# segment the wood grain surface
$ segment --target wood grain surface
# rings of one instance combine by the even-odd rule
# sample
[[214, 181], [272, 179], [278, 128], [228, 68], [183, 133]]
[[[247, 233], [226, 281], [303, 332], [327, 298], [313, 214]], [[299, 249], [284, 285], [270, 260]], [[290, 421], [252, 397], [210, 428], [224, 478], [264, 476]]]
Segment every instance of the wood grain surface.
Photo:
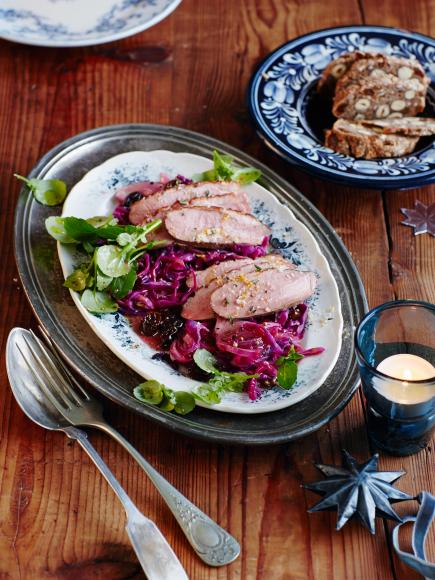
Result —
[[[0, 41], [0, 153], [1, 213], [0, 241], [2, 250], [0, 327], [2, 350], [0, 394], [0, 579], [134, 579], [144, 577], [126, 536], [123, 510], [86, 455], [61, 434], [47, 432], [32, 424], [13, 401], [5, 371], [4, 348], [9, 330], [15, 326], [29, 327], [35, 324], [15, 270], [12, 239], [13, 214], [19, 186], [12, 178], [13, 171], [26, 174], [46, 150], [75, 133], [108, 124], [142, 122], [169, 124], [199, 131], [230, 143], [260, 159], [297, 186], [325, 214], [349, 248], [363, 278], [371, 307], [393, 298], [415, 298], [435, 302], [435, 241], [427, 235], [413, 237], [412, 230], [401, 225], [400, 207], [413, 207], [414, 201], [434, 202], [434, 188], [388, 192], [355, 190], [319, 181], [288, 166], [260, 142], [248, 117], [244, 99], [247, 83], [257, 63], [269, 52], [287, 40], [316, 29], [346, 24], [371, 23], [397, 26], [429, 34], [435, 31], [435, 1], [386, 0], [378, 3], [373, 0], [246, 0], [237, 3], [230, 0], [185, 0], [169, 18], [142, 34], [112, 44], [78, 49], [44, 49]], [[411, 579], [418, 578], [392, 555], [388, 525], [378, 519], [375, 537], [353, 521], [336, 533], [334, 513], [307, 514], [307, 509], [318, 497], [302, 489], [301, 483], [319, 478], [312, 462], [338, 463], [343, 446], [363, 461], [370, 453], [365, 426], [363, 398], [359, 392], [337, 418], [313, 435], [290, 445], [258, 449], [212, 445], [176, 436], [108, 402], [107, 418], [181, 491], [241, 540], [242, 556], [226, 569], [207, 568], [194, 554], [165, 505], [140, 469], [114, 441], [94, 431], [90, 438], [142, 511], [158, 524], [193, 579], [204, 580], [294, 580]], [[381, 454], [381, 468], [407, 470], [397, 487], [414, 495], [423, 489], [435, 492], [433, 445], [413, 457], [394, 458]], [[398, 508], [403, 513], [415, 513], [417, 502], [407, 502]], [[429, 552], [435, 558], [435, 541], [432, 533]]]

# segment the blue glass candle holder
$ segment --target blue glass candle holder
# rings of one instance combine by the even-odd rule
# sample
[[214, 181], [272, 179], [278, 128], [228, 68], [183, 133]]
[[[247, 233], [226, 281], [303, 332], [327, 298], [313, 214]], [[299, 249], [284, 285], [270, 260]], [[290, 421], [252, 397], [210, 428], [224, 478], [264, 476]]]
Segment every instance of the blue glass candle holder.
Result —
[[356, 350], [363, 390], [367, 403], [367, 416], [369, 435], [375, 446], [390, 454], [397, 455], [408, 455], [418, 452], [426, 446], [431, 437], [435, 422], [435, 305], [418, 301], [404, 300], [386, 303], [370, 311], [358, 325], [355, 336]]

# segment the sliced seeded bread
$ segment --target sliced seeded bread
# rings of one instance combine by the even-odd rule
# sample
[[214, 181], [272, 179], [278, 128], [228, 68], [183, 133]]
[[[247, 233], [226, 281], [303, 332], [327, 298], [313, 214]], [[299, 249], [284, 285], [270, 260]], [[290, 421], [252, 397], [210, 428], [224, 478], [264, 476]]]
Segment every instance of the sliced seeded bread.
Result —
[[412, 152], [418, 140], [418, 137], [410, 137], [402, 135], [387, 135], [365, 126], [360, 123], [356, 123], [343, 119], [338, 119], [334, 124], [331, 130], [325, 131], [325, 145], [337, 152], [357, 158], [371, 159], [385, 157], [398, 157]]
[[435, 118], [415, 117], [405, 117], [401, 118], [397, 118], [381, 120], [370, 120], [360, 121], [363, 125], [379, 131], [385, 134], [397, 134], [411, 136], [426, 136], [435, 135]]
[[424, 110], [427, 87], [422, 81], [415, 78], [404, 80], [400, 80], [392, 74], [385, 74], [380, 78], [362, 79], [361, 83], [351, 85], [336, 94], [334, 99], [332, 112], [336, 117], [354, 120], [389, 118], [399, 118], [405, 116], [413, 116]]
[[353, 61], [345, 74], [337, 82], [335, 94], [337, 97], [345, 90], [354, 84], [360, 85], [367, 80], [380, 79], [386, 79], [402, 81], [406, 81], [415, 80], [422, 84], [426, 90], [430, 82], [421, 65], [415, 58], [411, 59], [400, 58], [383, 54], [373, 54], [364, 59]]
[[369, 58], [371, 54], [366, 52], [358, 51], [345, 53], [330, 63], [324, 70], [321, 77], [318, 82], [317, 86], [317, 90], [322, 93], [325, 94], [333, 95], [337, 81], [347, 72], [354, 62], [363, 59]]

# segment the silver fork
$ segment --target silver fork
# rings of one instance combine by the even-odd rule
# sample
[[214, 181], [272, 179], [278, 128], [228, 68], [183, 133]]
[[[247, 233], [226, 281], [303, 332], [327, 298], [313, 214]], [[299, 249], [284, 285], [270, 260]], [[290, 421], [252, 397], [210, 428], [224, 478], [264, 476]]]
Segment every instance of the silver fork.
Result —
[[62, 416], [73, 426], [91, 426], [102, 430], [109, 434], [125, 448], [141, 466], [163, 498], [195, 551], [204, 562], [212, 566], [222, 566], [230, 563], [236, 559], [240, 553], [240, 546], [232, 536], [187, 499], [162, 476], [150, 464], [123, 436], [104, 420], [100, 402], [91, 396], [79, 383], [64, 364], [51, 340], [40, 326], [40, 330], [48, 346], [48, 350], [36, 335], [30, 330], [35, 346], [26, 341], [32, 358], [31, 363], [44, 375], [45, 381], [41, 381], [40, 385], [49, 400]]

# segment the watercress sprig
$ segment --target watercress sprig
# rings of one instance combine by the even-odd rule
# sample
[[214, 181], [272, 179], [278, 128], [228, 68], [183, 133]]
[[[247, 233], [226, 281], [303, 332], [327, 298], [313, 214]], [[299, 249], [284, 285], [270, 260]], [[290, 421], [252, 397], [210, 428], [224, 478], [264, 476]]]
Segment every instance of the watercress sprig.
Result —
[[184, 391], [174, 391], [166, 387], [162, 384], [155, 380], [148, 380], [135, 387], [133, 393], [136, 398], [142, 402], [157, 406], [163, 410], [168, 411], [174, 411], [179, 414], [184, 415], [192, 411], [195, 406], [195, 400], [191, 393]]
[[159, 245], [163, 245], [167, 242], [147, 242], [147, 235], [161, 225], [161, 220], [155, 220], [144, 226], [121, 225], [111, 216], [98, 216], [87, 219], [72, 217], [61, 217], [51, 216], [45, 222], [48, 233], [58, 241], [64, 244], [75, 244], [84, 251], [85, 260], [65, 279], [64, 285], [74, 291], [81, 292], [81, 303], [89, 311], [96, 314], [116, 312], [118, 308], [116, 300], [124, 298], [134, 287], [137, 277], [137, 261], [148, 250]]
[[66, 184], [62, 181], [57, 179], [39, 179], [33, 178], [29, 179], [18, 174], [14, 174], [14, 177], [24, 182], [38, 202], [44, 205], [51, 206], [55, 206], [61, 204], [64, 200], [67, 194]]
[[287, 390], [292, 388], [296, 381], [298, 370], [297, 361], [302, 359], [304, 356], [296, 352], [294, 346], [292, 346], [288, 354], [277, 359], [276, 364], [278, 368], [277, 378], [277, 382], [280, 387]]
[[209, 404], [216, 404], [221, 402], [224, 392], [242, 392], [246, 381], [252, 378], [258, 378], [259, 374], [247, 374], [243, 372], [233, 372], [221, 371], [216, 367], [217, 361], [213, 354], [205, 349], [198, 349], [193, 356], [195, 362], [199, 368], [208, 373], [213, 375], [209, 382], [193, 389], [192, 394], [195, 398]]
[[227, 155], [223, 155], [214, 149], [213, 156], [213, 169], [204, 172], [193, 177], [195, 181], [236, 181], [242, 184], [247, 184], [256, 181], [261, 176], [262, 172], [254, 167], [242, 167], [235, 164], [232, 157]]

